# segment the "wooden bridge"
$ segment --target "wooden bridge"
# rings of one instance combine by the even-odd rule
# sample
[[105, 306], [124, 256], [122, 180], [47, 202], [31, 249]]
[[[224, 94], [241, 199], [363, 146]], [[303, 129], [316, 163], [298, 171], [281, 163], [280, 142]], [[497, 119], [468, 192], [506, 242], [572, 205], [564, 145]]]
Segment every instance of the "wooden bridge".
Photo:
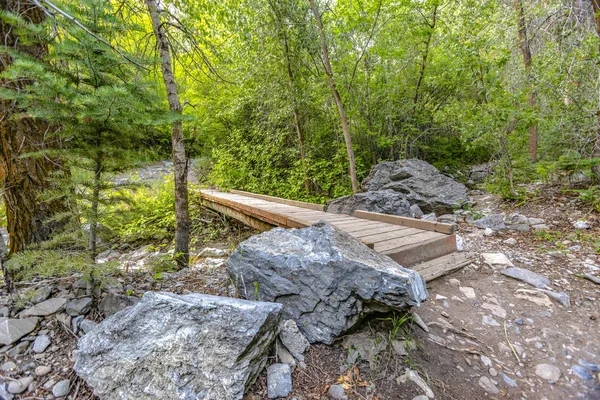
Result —
[[234, 190], [226, 192], [210, 189], [200, 190], [203, 205], [236, 219], [258, 230], [265, 231], [277, 226], [285, 228], [304, 228], [322, 220], [326, 221], [355, 237], [376, 251], [387, 255], [403, 266], [418, 271], [427, 282], [466, 265], [472, 261], [468, 254], [456, 252], [456, 243], [455, 226], [448, 224], [364, 211], [355, 211], [353, 215], [326, 213], [323, 205], [283, 199], [275, 197]]

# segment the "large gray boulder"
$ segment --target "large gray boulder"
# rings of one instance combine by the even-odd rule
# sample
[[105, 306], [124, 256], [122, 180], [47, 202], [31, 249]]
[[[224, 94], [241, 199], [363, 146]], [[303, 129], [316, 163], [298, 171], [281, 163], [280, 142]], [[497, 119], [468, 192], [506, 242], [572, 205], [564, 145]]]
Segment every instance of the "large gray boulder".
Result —
[[77, 374], [87, 382], [101, 399], [207, 399], [242, 399], [245, 391], [254, 381], [265, 365], [269, 351], [277, 335], [282, 308], [281, 304], [258, 302], [199, 294], [179, 295], [164, 293], [146, 292], [139, 303], [115, 314], [105, 320], [79, 341], [74, 368]]
[[411, 204], [407, 199], [405, 194], [389, 189], [370, 192], [359, 193], [354, 195], [347, 196], [336, 199], [329, 202], [327, 208], [327, 212], [343, 214], [351, 214], [356, 210], [361, 210], [408, 217], [414, 217], [415, 213], [411, 209]]
[[439, 215], [452, 212], [454, 208], [469, 201], [467, 190], [466, 186], [441, 173], [433, 166], [425, 161], [412, 159], [413, 160], [402, 160], [391, 162], [383, 162], [374, 166], [362, 184], [364, 190], [372, 192], [389, 189], [405, 194], [408, 201], [418, 205], [426, 213], [434, 212]]
[[334, 338], [353, 327], [363, 317], [378, 310], [383, 312], [418, 305], [428, 296], [423, 279], [414, 271], [403, 268], [387, 256], [378, 253], [361, 243], [357, 239], [325, 222], [319, 222], [308, 228], [287, 230], [279, 228], [253, 236], [239, 245], [228, 260], [228, 270], [240, 293], [245, 297], [282, 303], [284, 307], [283, 314], [286, 319], [293, 319], [311, 343], [319, 342], [331, 344]]

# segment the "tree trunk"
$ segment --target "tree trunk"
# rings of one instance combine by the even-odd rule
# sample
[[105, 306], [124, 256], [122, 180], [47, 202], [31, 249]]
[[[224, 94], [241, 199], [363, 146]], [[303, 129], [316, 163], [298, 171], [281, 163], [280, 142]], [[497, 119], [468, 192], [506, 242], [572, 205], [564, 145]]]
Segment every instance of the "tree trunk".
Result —
[[282, 35], [284, 55], [288, 80], [292, 97], [293, 108], [294, 126], [296, 131], [298, 142], [301, 161], [303, 170], [304, 184], [306, 193], [310, 195], [311, 193], [311, 189], [308, 174], [308, 169], [305, 152], [303, 136], [303, 132], [295, 87], [295, 81], [292, 67], [288, 41], [286, 30], [284, 26], [275, 4], [270, 1], [269, 4], [274, 14], [277, 19], [278, 27]]
[[[97, 248], [97, 235], [99, 216], [99, 207], [101, 187], [101, 183], [103, 162], [102, 163], [103, 156], [101, 152], [97, 152], [94, 162], [94, 173], [92, 191], [91, 207], [89, 219], [89, 236], [88, 249], [91, 260], [95, 264], [96, 257], [98, 253]], [[95, 279], [94, 269], [90, 269], [87, 284], [87, 294], [94, 297], [96, 284]]]
[[321, 40], [322, 48], [322, 54], [323, 62], [328, 82], [338, 110], [345, 142], [349, 163], [349, 170], [353, 193], [358, 193], [360, 190], [357, 178], [355, 158], [352, 146], [352, 143], [349, 131], [347, 116], [344, 105], [336, 85], [329, 57], [329, 53], [326, 36], [322, 22], [320, 13], [316, 4], [315, 0], [308, 0], [317, 24]]
[[[596, 113], [598, 124], [596, 129], [596, 133], [593, 150], [591, 154], [593, 158], [600, 158], [600, 97], [599, 95], [598, 108]], [[600, 0], [591, 0], [593, 6], [595, 22], [597, 36], [600, 36]], [[592, 172], [593, 178], [596, 183], [600, 183], [600, 163], [595, 164], [597, 165], [592, 166]], [[600, 52], [600, 44], [599, 46], [599, 54]]]
[[[514, 6], [516, 11], [517, 17], [519, 44], [527, 74], [527, 82], [530, 87], [529, 100], [529, 104], [532, 110], [535, 111], [537, 104], [537, 94], [531, 71], [532, 61], [532, 57], [528, 40], [526, 24], [523, 6], [521, 0], [514, 0]], [[528, 149], [529, 157], [532, 162], [537, 162], [538, 132], [538, 125], [535, 121], [528, 129]]]
[[420, 90], [425, 74], [432, 39], [434, 31], [437, 21], [437, 15], [438, 7], [439, 6], [435, 5], [433, 10], [431, 23], [426, 22], [429, 26], [430, 30], [426, 39], [424, 52], [422, 52], [420, 69], [418, 78], [413, 99], [413, 107], [411, 113], [411, 120], [414, 116], [419, 102]]
[[91, 209], [89, 221], [90, 228], [89, 229], [89, 242], [88, 249], [92, 260], [95, 260], [97, 253], [97, 232], [99, 216], [99, 207], [101, 183], [102, 167], [102, 155], [99, 151], [94, 161], [94, 172], [92, 192]]
[[[11, 254], [22, 250], [29, 244], [47, 240], [53, 232], [64, 226], [64, 222], [48, 220], [67, 209], [63, 199], [43, 200], [42, 195], [54, 188], [52, 176], [58, 173], [68, 173], [59, 159], [46, 156], [22, 157], [24, 154], [42, 151], [54, 147], [58, 147], [60, 143], [52, 137], [55, 127], [49, 126], [46, 122], [24, 117], [12, 118], [23, 111], [12, 101], [0, 100], [0, 177], [7, 216], [7, 229], [9, 233], [9, 250]], [[0, 36], [5, 46], [27, 54], [35, 58], [41, 58], [48, 52], [44, 44], [23, 44], [13, 27], [0, 20]], [[19, 14], [26, 22], [34, 24], [41, 23], [44, 19], [44, 12], [29, 1], [9, 0], [0, 0], [0, 10]], [[3, 87], [19, 90], [32, 82], [22, 80], [13, 82], [3, 79], [0, 83]], [[12, 62], [11, 56], [0, 54], [0, 72], [6, 70]]]
[[[189, 257], [189, 247], [190, 225], [188, 203], [188, 189], [187, 185], [188, 165], [184, 139], [182, 121], [179, 119], [172, 123], [172, 155], [174, 167], [174, 174], [176, 223], [175, 246], [175, 255], [178, 267], [183, 268], [188, 267]], [[161, 19], [158, 5], [156, 0], [144, 0], [151, 18], [161, 62], [161, 68], [169, 105], [172, 112], [181, 115], [182, 109], [173, 72], [169, 46]]]

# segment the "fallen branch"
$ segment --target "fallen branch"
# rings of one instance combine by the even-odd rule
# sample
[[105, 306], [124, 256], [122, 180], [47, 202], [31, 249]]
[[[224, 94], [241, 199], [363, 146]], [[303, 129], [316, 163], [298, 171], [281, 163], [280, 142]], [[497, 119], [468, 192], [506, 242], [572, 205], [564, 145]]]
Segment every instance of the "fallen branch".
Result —
[[519, 357], [513, 345], [510, 341], [508, 337], [506, 322], [506, 320], [504, 320], [504, 327], [505, 337], [508, 344], [511, 350], [519, 363], [521, 362]]

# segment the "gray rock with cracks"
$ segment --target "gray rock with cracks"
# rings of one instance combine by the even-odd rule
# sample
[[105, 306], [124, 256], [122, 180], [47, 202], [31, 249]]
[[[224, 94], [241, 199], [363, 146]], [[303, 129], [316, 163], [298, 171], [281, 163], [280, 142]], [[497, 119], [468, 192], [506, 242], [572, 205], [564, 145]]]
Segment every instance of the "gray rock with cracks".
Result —
[[451, 213], [456, 207], [469, 202], [468, 191], [467, 187], [447, 176], [442, 174], [433, 165], [421, 160], [412, 159], [390, 162], [383, 162], [374, 166], [367, 177], [362, 183], [363, 188], [368, 191], [376, 191], [390, 189], [405, 194], [408, 201], [419, 206], [424, 213], [434, 212], [438, 214]]
[[310, 344], [306, 338], [299, 329], [295, 321], [290, 319], [285, 321], [281, 324], [279, 336], [282, 343], [291, 354], [299, 361], [304, 361], [304, 353], [310, 346]]
[[291, 370], [289, 364], [280, 363], [271, 365], [267, 370], [267, 394], [269, 399], [283, 398], [288, 396], [288, 395], [292, 390], [292, 385]]
[[247, 298], [278, 302], [284, 305], [283, 315], [287, 319], [293, 319], [311, 343], [319, 342], [331, 344], [336, 337], [350, 329], [364, 317], [372, 313], [403, 309], [410, 306], [418, 306], [427, 296], [424, 280], [414, 271], [403, 268], [387, 256], [378, 253], [361, 243], [357, 239], [325, 222], [321, 221], [308, 228], [287, 230], [279, 228], [253, 236], [239, 245], [228, 260], [228, 271], [241, 294]]
[[551, 283], [549, 279], [532, 271], [526, 269], [515, 267], [501, 269], [500, 273], [511, 278], [525, 282], [537, 288], [542, 289], [548, 287]]
[[268, 354], [277, 335], [282, 308], [281, 304], [258, 302], [199, 294], [177, 295], [171, 293], [147, 292], [135, 306], [123, 310], [108, 318], [79, 340], [78, 349], [75, 354], [74, 371], [87, 382], [101, 399], [193, 399], [201, 400], [242, 399], [245, 391], [254, 381], [265, 365]]
[[359, 210], [382, 213], [386, 214], [409, 217], [414, 217], [418, 214], [423, 215], [422, 210], [414, 208], [408, 200], [405, 194], [389, 189], [370, 192], [359, 193], [343, 197], [330, 201], [327, 206], [327, 212], [334, 213], [351, 215], [354, 211]]

